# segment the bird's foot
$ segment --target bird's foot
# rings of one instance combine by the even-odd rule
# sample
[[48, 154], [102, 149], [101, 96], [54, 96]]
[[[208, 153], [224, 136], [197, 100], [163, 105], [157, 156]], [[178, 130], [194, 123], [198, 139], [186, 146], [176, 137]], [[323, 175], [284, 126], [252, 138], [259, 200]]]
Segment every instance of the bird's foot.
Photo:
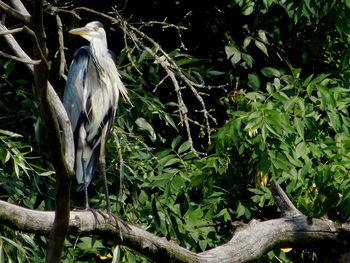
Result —
[[98, 215], [101, 215], [104, 219], [104, 220], [108, 219], [108, 218], [104, 212], [98, 209], [95, 209], [90, 207], [87, 207], [83, 208], [74, 208], [73, 211], [84, 211], [91, 212], [93, 215], [97, 224], [101, 224], [101, 223], [98, 218]]
[[127, 232], [131, 230], [130, 226], [121, 219], [116, 216], [116, 215], [109, 211], [108, 213], [107, 211], [108, 219], [111, 220], [111, 218], [114, 222], [114, 226], [119, 230], [119, 234], [120, 240], [123, 240], [123, 232]]

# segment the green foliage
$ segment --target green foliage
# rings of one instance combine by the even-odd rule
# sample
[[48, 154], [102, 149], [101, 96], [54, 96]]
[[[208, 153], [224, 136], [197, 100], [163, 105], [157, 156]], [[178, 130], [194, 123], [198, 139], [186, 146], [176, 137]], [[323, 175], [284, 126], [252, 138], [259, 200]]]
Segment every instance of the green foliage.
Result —
[[[156, 150], [145, 147], [136, 147], [137, 139], [131, 141], [130, 137], [126, 140], [120, 140], [125, 164], [125, 175], [123, 183], [128, 185], [121, 189], [122, 193], [119, 197], [121, 213], [127, 221], [140, 225], [144, 225], [147, 229], [162, 236], [170, 238], [176, 237], [180, 244], [192, 250], [203, 250], [223, 241], [219, 236], [211, 241], [211, 237], [216, 236], [215, 226], [214, 222], [225, 222], [229, 225], [230, 215], [226, 208], [225, 193], [220, 191], [212, 192], [212, 182], [215, 170], [209, 163], [204, 167], [205, 160], [198, 160], [194, 154], [189, 150], [190, 144], [179, 136], [172, 141], [170, 148]], [[114, 169], [111, 174], [118, 174]], [[115, 138], [121, 138], [118, 133]], [[120, 163], [116, 159], [118, 168]], [[204, 158], [211, 162], [210, 158]]]
[[[47, 171], [33, 163], [30, 157], [32, 150], [30, 146], [18, 140], [24, 138], [18, 134], [8, 131], [0, 130], [0, 159], [1, 163], [0, 168], [0, 191], [2, 199], [6, 199], [11, 202], [22, 204], [28, 207], [33, 207], [37, 197], [37, 192], [40, 191], [39, 187], [40, 177], [45, 176], [49, 176], [52, 172]], [[38, 242], [34, 235], [30, 235], [9, 229], [3, 225], [0, 229], [0, 262], [27, 262], [38, 261], [43, 258], [44, 252], [43, 248], [38, 247]]]
[[[2, 96], [0, 103], [0, 109], [1, 113], [0, 122], [1, 126], [0, 133], [0, 189], [1, 199], [31, 208], [39, 208], [43, 209], [48, 202], [47, 197], [53, 196], [54, 187], [51, 182], [49, 185], [45, 185], [54, 173], [47, 168], [47, 163], [38, 157], [39, 155], [35, 148], [39, 139], [40, 123], [38, 116], [37, 104], [33, 101], [34, 95], [30, 93], [30, 86], [28, 80], [23, 80], [14, 75], [19, 66], [14, 63], [9, 61], [0, 60], [0, 67], [2, 71], [0, 78], [0, 92]], [[41, 239], [35, 235], [23, 233], [1, 226], [0, 231], [0, 262], [40, 262], [45, 256], [45, 248]], [[37, 132], [38, 137], [32, 136], [33, 130]], [[16, 130], [15, 132], [6, 129]]]
[[234, 99], [235, 108], [229, 109], [230, 121], [218, 130], [216, 137], [216, 151], [227, 153], [236, 158], [241, 158], [245, 161], [246, 156], [250, 156], [247, 168], [241, 172], [254, 178], [256, 188], [250, 189], [255, 195], [251, 198], [262, 207], [266, 205], [266, 201], [271, 201], [271, 196], [265, 194], [264, 190], [257, 189], [266, 185], [268, 178], [274, 178], [281, 184], [285, 184], [287, 193], [296, 198], [294, 201], [302, 211], [311, 216], [319, 217], [327, 214], [332, 217], [348, 218], [350, 214], [346, 208], [349, 197], [344, 195], [348, 186], [349, 150], [349, 90], [343, 87], [341, 82], [331, 79], [326, 75], [310, 76], [304, 80], [296, 77], [299, 70], [291, 68], [293, 75], [283, 75], [279, 78], [274, 78], [272, 83], [267, 83], [267, 92], [246, 92], [242, 90]]
[[6, 236], [2, 234], [0, 237], [0, 262], [39, 262], [43, 258], [44, 252], [40, 247], [39, 249], [37, 240], [35, 240], [34, 235], [31, 235], [23, 233], [15, 232], [12, 230], [2, 226], [1, 229], [1, 233], [6, 233]]

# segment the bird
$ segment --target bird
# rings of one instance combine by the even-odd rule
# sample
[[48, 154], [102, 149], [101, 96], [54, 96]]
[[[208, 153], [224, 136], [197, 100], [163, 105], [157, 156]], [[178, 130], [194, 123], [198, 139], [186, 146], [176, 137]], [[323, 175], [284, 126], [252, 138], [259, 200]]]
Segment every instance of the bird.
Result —
[[115, 56], [113, 52], [108, 49], [105, 29], [101, 22], [97, 21], [87, 23], [84, 27], [75, 28], [69, 31], [69, 34], [78, 35], [89, 41], [89, 45], [83, 46], [75, 52], [69, 69], [63, 97], [63, 103], [71, 123], [74, 136], [75, 158], [75, 165], [74, 165], [77, 183], [76, 190], [85, 192], [85, 208], [90, 209], [88, 197], [88, 187], [98, 166], [104, 182], [107, 207], [108, 212], [111, 213], [111, 207], [109, 199], [108, 185], [105, 170], [105, 145], [115, 119], [116, 111], [120, 95], [122, 96], [124, 100], [130, 103], [128, 92], [123, 84], [115, 63]]

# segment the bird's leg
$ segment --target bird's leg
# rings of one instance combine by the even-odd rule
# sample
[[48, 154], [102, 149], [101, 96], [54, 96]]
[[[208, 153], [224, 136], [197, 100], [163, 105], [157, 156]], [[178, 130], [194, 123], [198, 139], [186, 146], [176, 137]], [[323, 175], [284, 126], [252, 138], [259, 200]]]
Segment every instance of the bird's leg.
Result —
[[[111, 206], [110, 202], [109, 195], [107, 180], [105, 169], [105, 146], [106, 138], [107, 124], [103, 129], [102, 131], [100, 147], [100, 153], [99, 162], [100, 172], [103, 178], [104, 182], [105, 190], [105, 194], [107, 206], [107, 209], [108, 215], [114, 219], [117, 225], [118, 229], [129, 229], [129, 228], [123, 221], [119, 219], [113, 214], [111, 210]], [[123, 240], [122, 230], [121, 232], [120, 230], [120, 239]]]
[[84, 185], [85, 200], [85, 208], [88, 209], [90, 208], [88, 198], [88, 192], [87, 188], [88, 188], [87, 184]]
[[84, 186], [85, 202], [85, 208], [88, 209], [90, 208], [89, 204], [88, 195], [88, 184], [86, 180], [86, 173], [87, 161], [85, 157], [84, 156], [84, 152], [83, 154], [82, 160], [83, 168], [83, 176]]
[[86, 173], [87, 162], [87, 158], [85, 157], [84, 156], [84, 150], [82, 155], [83, 173], [84, 190], [85, 198], [85, 209], [91, 212], [93, 215], [95, 219], [98, 224], [100, 223], [98, 219], [97, 213], [99, 212], [92, 208], [90, 208], [88, 196], [88, 185]]
[[105, 159], [105, 147], [106, 137], [107, 125], [105, 125], [102, 131], [100, 143], [100, 147], [99, 164], [100, 173], [103, 179], [104, 183], [105, 191], [105, 195], [107, 206], [107, 211], [109, 215], [112, 215], [111, 206], [109, 196], [108, 186], [105, 168], [106, 164]]

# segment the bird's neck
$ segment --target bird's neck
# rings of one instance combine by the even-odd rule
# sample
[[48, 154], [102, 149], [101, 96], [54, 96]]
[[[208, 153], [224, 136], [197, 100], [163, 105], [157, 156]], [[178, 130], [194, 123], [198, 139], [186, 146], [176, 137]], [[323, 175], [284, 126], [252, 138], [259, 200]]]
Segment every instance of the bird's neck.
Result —
[[103, 60], [108, 54], [107, 42], [99, 39], [94, 39], [93, 42], [90, 43], [91, 54], [94, 62], [100, 69], [103, 69]]

